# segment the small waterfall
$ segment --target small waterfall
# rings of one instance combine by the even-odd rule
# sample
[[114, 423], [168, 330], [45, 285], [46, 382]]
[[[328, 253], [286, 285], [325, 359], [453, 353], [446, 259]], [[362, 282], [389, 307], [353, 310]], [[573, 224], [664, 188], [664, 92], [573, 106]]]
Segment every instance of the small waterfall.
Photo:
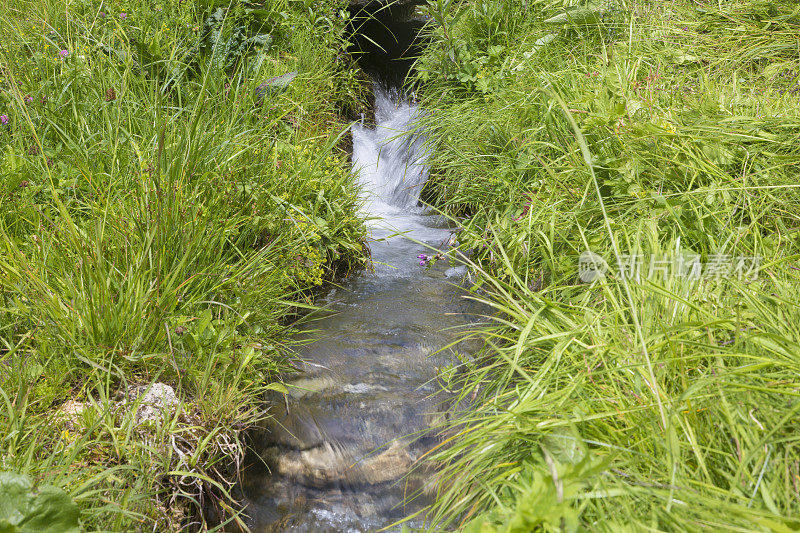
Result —
[[417, 122], [421, 112], [416, 105], [401, 97], [400, 93], [375, 84], [376, 125], [373, 129], [359, 123], [353, 127], [353, 171], [362, 189], [363, 214], [367, 216], [371, 239], [369, 243], [376, 273], [394, 277], [413, 276], [420, 272], [417, 255], [421, 252], [430, 252], [417, 244], [421, 242], [437, 248], [447, 241], [450, 234], [448, 223], [419, 203], [419, 198], [428, 176], [426, 139]]
[[417, 205], [421, 190], [427, 178], [424, 138], [420, 133], [412, 131], [419, 112], [418, 106], [403, 100], [397, 93], [375, 84], [376, 128], [370, 129], [362, 125], [356, 125], [353, 129], [353, 151], [354, 169], [364, 190], [367, 213], [371, 215], [385, 215], [399, 209], [407, 211]]

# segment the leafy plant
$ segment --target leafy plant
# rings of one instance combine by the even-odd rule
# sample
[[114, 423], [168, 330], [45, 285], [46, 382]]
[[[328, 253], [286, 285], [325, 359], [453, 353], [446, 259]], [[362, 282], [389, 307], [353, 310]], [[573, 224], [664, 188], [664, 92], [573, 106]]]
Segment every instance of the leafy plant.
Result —
[[10, 533], [43, 532], [79, 533], [80, 529], [79, 520], [79, 510], [77, 506], [64, 491], [53, 486], [43, 485], [35, 488], [29, 477], [9, 472], [0, 472], [0, 531]]
[[[243, 433], [264, 415], [260, 402], [291, 358], [286, 342], [298, 309], [313, 306], [316, 286], [363, 265], [364, 224], [357, 212], [357, 191], [341, 141], [349, 123], [341, 115], [362, 105], [364, 89], [352, 64], [339, 58], [345, 22], [298, 3], [275, 2], [265, 7], [216, 5], [207, 12], [196, 2], [143, 3], [138, 0], [24, 3], [0, 7], [0, 288], [0, 453], [4, 466], [42, 483], [62, 487], [74, 498], [84, 528], [179, 530], [204, 521], [210, 504], [217, 520], [242, 523], [231, 486], [244, 451]], [[134, 411], [121, 400], [139, 387], [155, 383], [171, 385], [182, 407], [158, 423], [138, 426]], [[268, 98], [253, 97], [262, 82], [274, 88]]]

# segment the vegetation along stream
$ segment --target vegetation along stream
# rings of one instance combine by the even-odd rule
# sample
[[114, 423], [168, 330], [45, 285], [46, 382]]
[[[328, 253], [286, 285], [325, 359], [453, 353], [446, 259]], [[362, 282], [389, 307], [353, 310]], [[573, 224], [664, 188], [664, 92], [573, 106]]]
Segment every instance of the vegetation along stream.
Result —
[[19, 0], [0, 3], [0, 531], [58, 533], [87, 531], [274, 532], [450, 531], [468, 533], [593, 532], [800, 531], [800, 8], [794, 0]]

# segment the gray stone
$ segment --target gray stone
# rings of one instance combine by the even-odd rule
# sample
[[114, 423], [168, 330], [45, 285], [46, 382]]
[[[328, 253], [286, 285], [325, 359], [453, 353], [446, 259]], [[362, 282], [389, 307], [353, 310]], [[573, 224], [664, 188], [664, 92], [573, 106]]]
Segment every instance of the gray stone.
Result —
[[445, 272], [445, 276], [448, 278], [458, 277], [459, 278], [464, 277], [467, 273], [467, 267], [464, 265], [460, 265], [460, 266], [448, 268]]
[[89, 407], [89, 403], [80, 402], [73, 400], [69, 400], [62, 405], [55, 414], [55, 418], [58, 423], [63, 424], [64, 428], [70, 431], [74, 431], [80, 424], [84, 411]]
[[137, 405], [137, 409], [135, 415], [135, 423], [139, 424], [143, 422], [160, 420], [166, 415], [173, 414], [180, 404], [174, 389], [170, 386], [162, 383], [154, 383], [156, 384], [141, 386], [133, 386], [128, 389], [124, 403], [126, 405]]

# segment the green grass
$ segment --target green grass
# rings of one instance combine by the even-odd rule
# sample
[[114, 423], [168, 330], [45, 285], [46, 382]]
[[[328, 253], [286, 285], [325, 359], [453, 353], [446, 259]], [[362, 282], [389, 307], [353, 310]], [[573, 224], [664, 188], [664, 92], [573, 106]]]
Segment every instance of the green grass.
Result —
[[[800, 14], [792, 2], [618, 2], [572, 7], [545, 1], [451, 2], [431, 2], [431, 44], [418, 62], [415, 80], [428, 113], [422, 126], [430, 133], [432, 175], [426, 198], [463, 222], [460, 243], [480, 275], [474, 295], [495, 309], [485, 328], [474, 333], [486, 339], [486, 349], [459, 370], [452, 384], [472, 406], [443, 429], [451, 439], [429, 457], [441, 465], [437, 500], [430, 512], [431, 529], [460, 526], [472, 531], [797, 530], [800, 505], [798, 403], [798, 241], [800, 100], [797, 32]], [[707, 265], [721, 254], [762, 258], [757, 280], [726, 276], [647, 275], [649, 258], [678, 258], [692, 254]], [[612, 269], [592, 285], [578, 280], [578, 257], [586, 248], [602, 255]], [[643, 256], [643, 276], [639, 282], [621, 277], [616, 258], [632, 254]]]
[[[256, 10], [204, 2], [50, 2], [7, 3], [0, 11], [0, 114], [8, 118], [0, 128], [0, 325], [0, 468], [28, 475], [38, 483], [62, 487], [80, 506], [82, 525], [89, 530], [172, 529], [187, 527], [208, 507], [227, 520], [237, 508], [231, 490], [243, 452], [242, 431], [263, 415], [260, 398], [288, 363], [287, 333], [298, 308], [313, 303], [314, 288], [363, 264], [364, 231], [344, 144], [347, 116], [363, 108], [363, 88], [356, 68], [342, 54], [344, 24], [334, 3], [283, 1]], [[160, 424], [136, 425], [133, 410], [118, 402], [129, 386], [158, 382], [174, 385], [183, 405]], [[57, 410], [70, 399], [84, 402], [88, 408], [69, 428]], [[258, 84], [295, 70], [299, 74], [286, 88], [257, 93]], [[270, 34], [268, 49], [245, 37]], [[207, 22], [214, 12], [219, 16], [214, 26]]]
[[[601, 5], [537, 0], [457, 2], [437, 0], [429, 4], [431, 40], [415, 71], [432, 153], [427, 199], [462, 222], [459, 245], [479, 275], [473, 294], [494, 309], [480, 331], [487, 348], [448, 377], [470, 407], [444, 428], [449, 440], [428, 457], [440, 465], [430, 527], [478, 531], [621, 530], [797, 530], [800, 511], [798, 277], [800, 94], [797, 33], [800, 13], [791, 1], [672, 2], [620, 1]], [[346, 118], [363, 108], [363, 83], [342, 50], [342, 3], [282, 0], [256, 10], [210, 2], [47, 2], [5, 4], [0, 11], [0, 150], [0, 469], [26, 474], [40, 486], [59, 486], [78, 504], [84, 529], [185, 529], [208, 507], [224, 520], [236, 515], [232, 483], [243, 451], [241, 432], [262, 415], [260, 399], [287, 363], [287, 325], [299, 308], [312, 303], [315, 286], [362, 265], [364, 232], [343, 141]], [[637, 281], [621, 278], [615, 260], [623, 255], [699, 257], [706, 265], [719, 253], [762, 258], [759, 278], [654, 276]], [[159, 423], [141, 425], [121, 400], [129, 387], [161, 381], [176, 387], [182, 406]], [[589, 285], [578, 281], [578, 255], [590, 248], [612, 266], [605, 277]], [[257, 92], [260, 83], [295, 70], [299, 75], [286, 87]], [[70, 399], [87, 405], [82, 415], [69, 422], [58, 411]]]

